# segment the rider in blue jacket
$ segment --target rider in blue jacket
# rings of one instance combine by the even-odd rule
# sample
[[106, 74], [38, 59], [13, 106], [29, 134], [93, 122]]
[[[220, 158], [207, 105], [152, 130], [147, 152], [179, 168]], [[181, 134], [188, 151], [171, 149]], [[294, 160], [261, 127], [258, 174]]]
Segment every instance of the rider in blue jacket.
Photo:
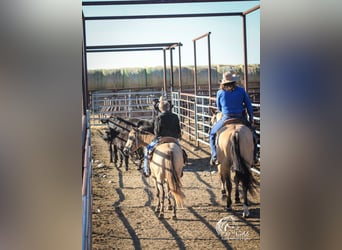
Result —
[[[247, 93], [243, 88], [236, 85], [238, 77], [234, 75], [229, 72], [223, 74], [223, 78], [220, 83], [220, 89], [217, 93], [216, 98], [216, 103], [218, 111], [222, 112], [223, 116], [211, 129], [209, 136], [209, 140], [211, 148], [211, 158], [210, 165], [217, 165], [217, 155], [215, 142], [216, 138], [216, 134], [218, 130], [222, 127], [225, 121], [230, 118], [239, 118], [244, 120], [248, 123], [249, 121], [250, 127], [254, 124], [253, 117], [253, 110], [251, 102]], [[247, 108], [248, 118], [246, 116], [245, 111]]]

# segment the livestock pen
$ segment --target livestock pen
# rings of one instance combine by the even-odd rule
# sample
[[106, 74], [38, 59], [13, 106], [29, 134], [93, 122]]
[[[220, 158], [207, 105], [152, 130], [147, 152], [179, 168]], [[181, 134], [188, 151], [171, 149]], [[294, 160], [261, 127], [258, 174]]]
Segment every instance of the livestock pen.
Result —
[[[83, 151], [83, 216], [82, 249], [106, 249], [110, 248], [131, 249], [163, 248], [168, 249], [204, 248], [227, 249], [260, 249], [260, 195], [251, 198], [251, 217], [245, 220], [237, 211], [228, 214], [224, 210], [219, 196], [220, 188], [215, 171], [209, 171], [208, 166], [209, 159], [208, 134], [210, 127], [211, 112], [216, 109], [211, 65], [210, 32], [193, 39], [194, 51], [194, 84], [189, 91], [182, 85], [181, 42], [88, 46], [86, 39], [86, 22], [110, 20], [215, 17], [225, 17], [238, 16], [242, 17], [244, 65], [243, 70], [243, 86], [252, 96], [253, 106], [255, 110], [255, 118], [259, 140], [258, 146], [260, 149], [260, 101], [258, 87], [251, 92], [248, 70], [246, 28], [246, 15], [260, 9], [260, 4], [250, 9], [241, 12], [141, 15], [111, 16], [87, 16], [82, 13], [83, 21], [82, 85], [83, 89], [82, 98], [84, 120], [82, 145]], [[108, 154], [102, 154], [104, 141], [97, 137], [96, 130], [101, 129], [99, 122], [101, 118], [116, 115], [124, 117], [136, 117], [148, 119], [153, 117], [153, 101], [162, 95], [171, 100], [173, 107], [172, 111], [180, 117], [183, 137], [181, 143], [190, 156], [188, 164], [184, 169], [184, 188], [187, 199], [185, 208], [179, 212], [179, 221], [156, 220], [152, 208], [153, 199], [150, 181], [142, 177], [141, 173], [133, 168], [126, 172], [117, 167], [112, 167], [107, 158]], [[130, 87], [126, 81], [123, 90], [89, 90], [87, 60], [88, 53], [120, 52], [138, 50], [160, 50], [163, 54], [163, 80], [158, 88], [149, 90], [145, 87], [138, 90]], [[198, 89], [198, 71], [196, 53], [197, 40], [207, 39], [208, 59], [208, 87]], [[157, 4], [174, 4], [191, 3], [195, 1], [111, 1], [105, 2], [86, 1], [82, 3], [83, 7], [114, 5]], [[178, 77], [179, 87], [175, 86], [173, 56], [174, 49], [179, 49]], [[166, 66], [166, 52], [169, 52], [169, 67]], [[260, 165], [254, 172], [260, 174]], [[197, 2], [221, 2], [219, 1], [196, 1]], [[227, 225], [230, 229], [223, 232]]]

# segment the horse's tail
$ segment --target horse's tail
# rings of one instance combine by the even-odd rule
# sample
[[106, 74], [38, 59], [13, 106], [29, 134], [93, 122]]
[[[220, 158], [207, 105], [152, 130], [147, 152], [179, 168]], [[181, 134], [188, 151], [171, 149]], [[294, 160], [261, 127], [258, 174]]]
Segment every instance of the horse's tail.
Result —
[[239, 142], [239, 133], [236, 131], [233, 136], [232, 150], [230, 151], [232, 152], [233, 168], [235, 171], [237, 178], [242, 181], [243, 186], [246, 187], [248, 192], [252, 195], [254, 195], [258, 182], [257, 181], [252, 174], [252, 172], [250, 168], [246, 163], [244, 159], [241, 156]]
[[172, 151], [170, 151], [168, 155], [169, 155], [170, 159], [166, 165], [165, 164], [166, 172], [166, 178], [171, 192], [176, 202], [177, 207], [183, 207], [184, 202], [183, 201], [183, 200], [185, 196], [181, 189], [182, 185], [180, 177], [177, 173], [175, 166], [176, 158], [175, 160], [174, 155]]

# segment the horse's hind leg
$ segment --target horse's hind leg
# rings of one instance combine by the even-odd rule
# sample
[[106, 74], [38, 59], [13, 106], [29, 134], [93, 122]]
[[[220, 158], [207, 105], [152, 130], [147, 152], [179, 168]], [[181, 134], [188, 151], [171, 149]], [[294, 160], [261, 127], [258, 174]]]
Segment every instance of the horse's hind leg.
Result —
[[157, 183], [159, 191], [161, 191], [161, 197], [159, 199], [159, 203], [160, 209], [158, 217], [160, 218], [164, 218], [164, 206], [165, 192], [163, 186], [163, 184], [159, 182]]
[[229, 212], [232, 208], [232, 202], [231, 198], [232, 184], [230, 179], [230, 175], [228, 175], [226, 179], [226, 186], [228, 191], [227, 202], [227, 208], [226, 208]]
[[125, 166], [125, 170], [128, 171], [128, 159], [129, 157], [125, 155], [124, 155], [122, 151], [120, 151], [121, 157], [123, 158]]
[[113, 161], [113, 145], [111, 141], [109, 144], [109, 148], [110, 162], [111, 164]]
[[172, 206], [171, 202], [172, 196], [171, 192], [170, 191], [169, 185], [167, 183], [167, 194], [168, 206], [168, 210], [172, 210], [173, 209]]
[[239, 195], [239, 179], [237, 175], [235, 174], [234, 178], [235, 188], [235, 203], [239, 204], [240, 203], [241, 203]]
[[[173, 214], [172, 218], [174, 221], [177, 217], [176, 216], [176, 202], [171, 192], [168, 183], [167, 186], [167, 195], [168, 205], [167, 209], [171, 211], [172, 210], [173, 210]], [[171, 199], [173, 202], [173, 207], [171, 201]]]
[[172, 195], [173, 205], [174, 203], [173, 208], [173, 214], [172, 219], [175, 220], [177, 219], [176, 210], [176, 201], [174, 197]]
[[226, 194], [225, 181], [223, 177], [221, 175], [221, 189], [222, 199], [226, 198], [227, 195]]
[[244, 178], [243, 174], [237, 172], [237, 178], [242, 181], [243, 190], [242, 194], [243, 192], [243, 217], [249, 217], [248, 203], [247, 192], [248, 183], [246, 183], [246, 179]]
[[117, 149], [120, 159], [119, 167], [121, 168], [124, 160], [124, 158], [125, 157], [119, 148], [118, 151]]
[[243, 206], [243, 217], [249, 217], [248, 203], [247, 192], [247, 188], [244, 184], [243, 186], [243, 197], [244, 201]]
[[114, 144], [113, 149], [113, 156], [114, 166], [117, 167], [118, 156], [117, 152], [117, 148]]
[[155, 186], [156, 192], [157, 202], [155, 210], [156, 213], [159, 213], [160, 211], [160, 193], [157, 181], [155, 178]]

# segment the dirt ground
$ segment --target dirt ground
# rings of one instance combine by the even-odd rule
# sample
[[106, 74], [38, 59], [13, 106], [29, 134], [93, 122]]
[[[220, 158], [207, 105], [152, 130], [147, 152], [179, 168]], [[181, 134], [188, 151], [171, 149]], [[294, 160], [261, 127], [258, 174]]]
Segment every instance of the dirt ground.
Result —
[[[233, 204], [233, 212], [227, 212], [224, 208], [227, 200], [222, 200], [218, 173], [214, 171], [209, 171], [209, 147], [203, 144], [198, 148], [194, 145], [184, 140], [180, 142], [187, 152], [189, 157], [189, 162], [185, 168], [182, 180], [185, 197], [185, 207], [177, 210], [177, 220], [172, 220], [172, 211], [165, 210], [164, 219], [158, 219], [154, 211], [156, 199], [154, 197], [155, 191], [152, 179], [143, 177], [140, 171], [134, 163], [130, 161], [129, 170], [125, 172], [124, 167], [114, 167], [114, 163], [109, 163], [108, 145], [101, 139], [97, 130], [102, 128], [92, 128], [92, 157], [93, 161], [92, 186], [92, 248], [96, 250], [103, 249], [244, 249], [260, 249], [260, 199], [259, 186], [255, 197], [249, 195], [250, 207], [250, 218], [242, 218], [242, 204]], [[258, 175], [254, 176], [259, 179]]]

